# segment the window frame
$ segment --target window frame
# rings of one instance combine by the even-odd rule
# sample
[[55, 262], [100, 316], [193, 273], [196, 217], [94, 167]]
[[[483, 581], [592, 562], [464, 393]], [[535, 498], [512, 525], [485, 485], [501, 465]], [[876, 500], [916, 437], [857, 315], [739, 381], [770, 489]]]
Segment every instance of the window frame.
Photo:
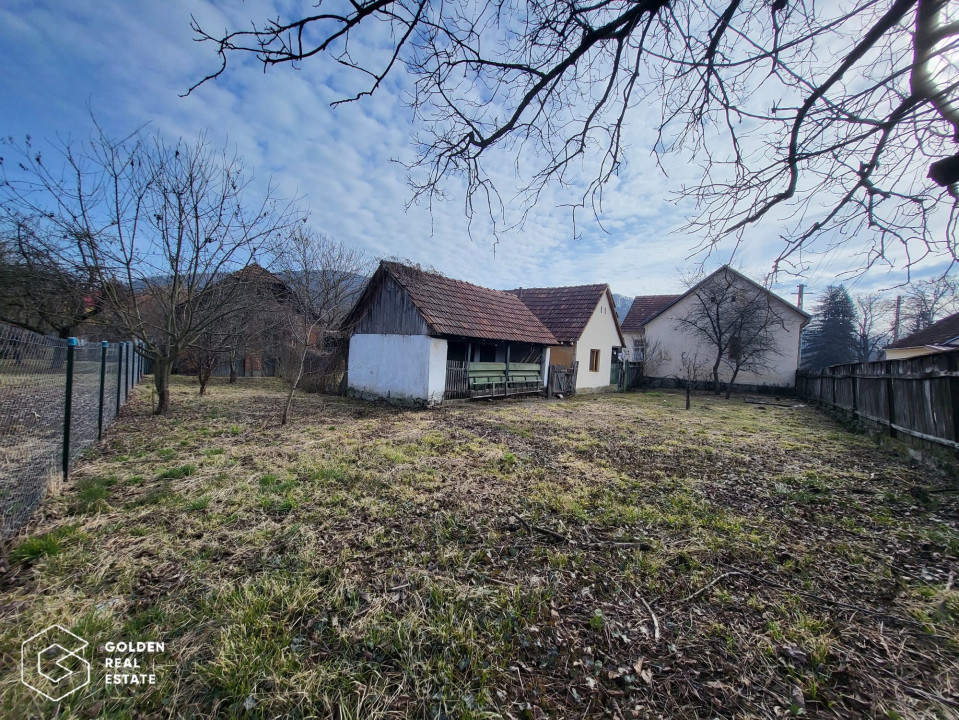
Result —
[[590, 349], [589, 368], [589, 372], [599, 372], [600, 370], [601, 349]]

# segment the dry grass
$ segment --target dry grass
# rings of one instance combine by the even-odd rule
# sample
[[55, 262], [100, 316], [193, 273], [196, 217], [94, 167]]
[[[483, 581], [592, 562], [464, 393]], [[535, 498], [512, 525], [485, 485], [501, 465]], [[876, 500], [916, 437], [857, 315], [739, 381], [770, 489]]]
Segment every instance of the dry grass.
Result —
[[[806, 409], [772, 407], [700, 396], [687, 414], [677, 393], [647, 393], [544, 402], [480, 403], [421, 413], [316, 396], [296, 400], [293, 427], [277, 427], [283, 388], [267, 380], [215, 385], [200, 399], [192, 382], [175, 384], [173, 418], [151, 418], [147, 389], [125, 409], [103, 446], [78, 464], [70, 485], [43, 505], [41, 518], [11, 546], [8, 571], [0, 577], [0, 715], [49, 717], [54, 711], [18, 683], [19, 641], [55, 621], [90, 640], [95, 683], [60, 704], [60, 717], [541, 718], [545, 717], [686, 718], [789, 716], [919, 718], [955, 717], [959, 701], [959, 592], [951, 588], [959, 550], [955, 485]], [[101, 643], [113, 639], [166, 640], [167, 652], [156, 660], [157, 686], [143, 690], [103, 687]]]

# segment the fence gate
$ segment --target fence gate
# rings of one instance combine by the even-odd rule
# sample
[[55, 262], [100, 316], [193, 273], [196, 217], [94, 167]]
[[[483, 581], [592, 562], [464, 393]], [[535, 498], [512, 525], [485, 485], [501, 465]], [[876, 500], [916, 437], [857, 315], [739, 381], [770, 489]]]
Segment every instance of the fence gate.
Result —
[[560, 395], [569, 396], [575, 394], [576, 380], [578, 369], [578, 361], [574, 361], [569, 367], [558, 365], [554, 365], [550, 366], [547, 392], [548, 396]]
[[469, 398], [470, 394], [468, 374], [468, 364], [464, 361], [447, 361], [446, 384], [444, 394], [444, 399], [460, 399]]

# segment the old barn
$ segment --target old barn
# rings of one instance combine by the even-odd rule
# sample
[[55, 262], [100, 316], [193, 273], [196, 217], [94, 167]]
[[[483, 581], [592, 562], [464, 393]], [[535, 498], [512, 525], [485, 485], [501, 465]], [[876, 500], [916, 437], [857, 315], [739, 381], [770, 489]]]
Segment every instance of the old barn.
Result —
[[546, 383], [550, 346], [559, 344], [554, 336], [518, 297], [509, 293], [489, 289], [395, 262], [382, 261], [363, 294], [343, 323], [350, 336], [348, 362], [348, 387], [351, 394], [409, 404], [439, 404], [442, 400], [539, 393]]

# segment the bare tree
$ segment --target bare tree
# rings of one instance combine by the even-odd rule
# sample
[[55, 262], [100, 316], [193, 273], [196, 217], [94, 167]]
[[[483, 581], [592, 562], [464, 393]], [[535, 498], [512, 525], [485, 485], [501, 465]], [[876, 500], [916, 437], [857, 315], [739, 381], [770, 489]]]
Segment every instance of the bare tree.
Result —
[[0, 320], [42, 334], [52, 333], [61, 338], [66, 338], [73, 334], [80, 325], [97, 317], [102, 309], [94, 276], [66, 259], [75, 245], [75, 239], [68, 237], [38, 235], [30, 219], [5, 212], [6, 208], [0, 207]]
[[746, 279], [731, 268], [725, 266], [692, 287], [690, 308], [686, 315], [676, 320], [676, 329], [689, 335], [710, 349], [713, 358], [711, 369], [714, 392], [718, 394], [721, 388], [719, 370], [725, 363], [732, 372], [730, 387], [741, 370], [750, 370], [758, 373], [767, 368], [767, 363], [771, 356], [780, 353], [775, 335], [775, 327], [784, 327], [784, 321], [770, 293]]
[[731, 377], [726, 386], [725, 398], [729, 399], [732, 388], [740, 372], [747, 371], [760, 376], [771, 369], [771, 360], [781, 355], [779, 343], [774, 331], [776, 326], [784, 329], [784, 322], [780, 314], [776, 311], [768, 297], [761, 300], [757, 296], [753, 303], [745, 302], [733, 324], [733, 333], [723, 362], [731, 372]]
[[[905, 253], [908, 264], [930, 252], [956, 258], [959, 109], [957, 98], [959, 28], [948, 0], [852, 0], [843, 4], [802, 0], [715, 0], [675, 2], [664, 0], [605, 0], [594, 3], [541, 3], [524, 0], [431, 3], [426, 0], [360, 0], [323, 5], [307, 15], [253, 21], [250, 26], [214, 34], [193, 20], [196, 37], [215, 46], [221, 65], [189, 90], [221, 75], [234, 55], [255, 55], [266, 67], [326, 59], [356, 81], [337, 103], [374, 94], [389, 76], [404, 66], [415, 81], [411, 102], [425, 132], [413, 140], [419, 153], [409, 172], [416, 195], [441, 195], [447, 179], [465, 180], [468, 214], [478, 204], [502, 208], [488, 168], [501, 169], [497, 148], [516, 155], [527, 210], [547, 184], [584, 180], [588, 185], [581, 202], [599, 208], [603, 186], [629, 161], [624, 130], [632, 119], [658, 117], [653, 153], [665, 173], [664, 155], [675, 152], [703, 163], [703, 179], [682, 190], [702, 212], [690, 228], [703, 233], [705, 249], [725, 236], [736, 236], [777, 208], [776, 224], [787, 223], [776, 268], [804, 267], [817, 236], [837, 243], [865, 237], [864, 266]], [[382, 37], [393, 44], [383, 52]]]
[[308, 361], [312, 361], [313, 372], [321, 372], [333, 349], [332, 336], [340, 320], [352, 306], [364, 286], [365, 276], [370, 272], [370, 263], [364, 253], [304, 227], [298, 227], [288, 235], [281, 263], [281, 275], [290, 289], [290, 296], [284, 306], [282, 321], [289, 361], [285, 369], [289, 388], [282, 415], [281, 425], [287, 424], [295, 391], [308, 370]]
[[941, 318], [956, 311], [959, 301], [957, 294], [957, 281], [953, 278], [943, 275], [942, 277], [912, 282], [906, 287], [903, 311], [900, 321], [905, 330], [904, 335], [920, 331], [928, 327]]
[[679, 379], [684, 383], [685, 389], [685, 409], [689, 410], [691, 406], [691, 390], [699, 381], [707, 376], [709, 365], [708, 361], [695, 353], [681, 352], [680, 365], [681, 375]]
[[199, 392], [201, 396], [205, 395], [207, 386], [214, 370], [222, 360], [219, 350], [220, 344], [212, 336], [202, 336], [187, 348], [186, 353], [189, 360], [195, 368], [199, 385]]
[[858, 352], [860, 362], [868, 362], [878, 350], [890, 342], [892, 335], [892, 314], [894, 306], [892, 301], [879, 293], [857, 294], [854, 299], [857, 312]]
[[670, 354], [659, 340], [651, 341], [644, 333], [636, 342], [634, 349], [636, 360], [642, 363], [641, 367], [642, 377], [646, 378], [655, 377], [657, 372], [671, 359]]
[[179, 354], [237, 310], [244, 297], [243, 282], [220, 284], [223, 277], [269, 256], [278, 237], [298, 220], [291, 205], [273, 198], [270, 190], [253, 200], [252, 180], [236, 156], [212, 149], [205, 141], [166, 143], [162, 138], [135, 134], [115, 142], [101, 131], [85, 144], [61, 146], [62, 161], [54, 171], [28, 140], [26, 145], [7, 144], [20, 158], [14, 167], [5, 162], [0, 190], [0, 203], [8, 212], [40, 220], [43, 224], [33, 229], [40, 236], [69, 238], [73, 244], [67, 260], [95, 281], [103, 319], [127, 337], [135, 337], [141, 344], [138, 351], [151, 359], [158, 398], [156, 414], [168, 412], [170, 370]]

